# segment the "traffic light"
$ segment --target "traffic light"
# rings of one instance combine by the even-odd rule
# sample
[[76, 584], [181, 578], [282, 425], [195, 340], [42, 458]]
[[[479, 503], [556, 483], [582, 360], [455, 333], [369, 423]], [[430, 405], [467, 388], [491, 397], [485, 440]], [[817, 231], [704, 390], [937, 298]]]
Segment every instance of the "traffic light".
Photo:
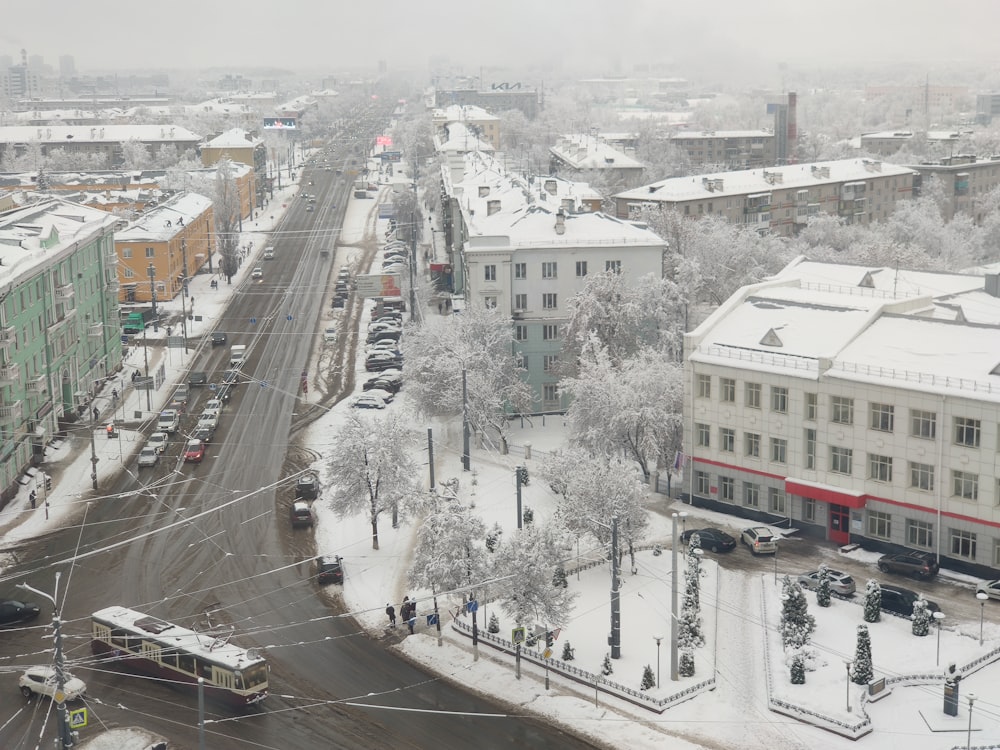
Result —
[[545, 636], [546, 638], [546, 646], [551, 649], [554, 645], [554, 632], [550, 630], [546, 632]]
[[46, 491], [50, 491], [52, 487], [52, 479], [51, 475], [45, 474], [45, 487]]

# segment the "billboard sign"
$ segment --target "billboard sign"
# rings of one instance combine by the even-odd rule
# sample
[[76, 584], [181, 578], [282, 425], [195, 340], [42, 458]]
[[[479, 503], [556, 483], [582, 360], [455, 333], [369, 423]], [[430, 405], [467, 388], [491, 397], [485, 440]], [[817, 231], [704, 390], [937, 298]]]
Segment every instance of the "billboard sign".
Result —
[[387, 135], [377, 135], [376, 138], [376, 146], [393, 146], [392, 137]]
[[297, 129], [297, 121], [295, 117], [265, 117], [263, 120], [263, 129], [289, 130]]
[[401, 297], [400, 274], [367, 274], [356, 276], [356, 290], [359, 295], [365, 298], [382, 297]]
[[382, 162], [397, 163], [401, 161], [401, 151], [383, 151], [379, 156]]

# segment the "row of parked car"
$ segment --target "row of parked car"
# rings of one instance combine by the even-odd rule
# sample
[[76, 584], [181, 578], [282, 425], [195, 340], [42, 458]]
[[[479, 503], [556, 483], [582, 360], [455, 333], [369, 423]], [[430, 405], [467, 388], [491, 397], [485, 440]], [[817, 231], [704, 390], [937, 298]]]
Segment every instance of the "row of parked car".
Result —
[[400, 348], [402, 335], [402, 311], [382, 300], [373, 311], [366, 338], [365, 363], [366, 371], [376, 373], [363, 384], [363, 393], [353, 399], [352, 405], [356, 408], [368, 408], [381, 409], [391, 402], [402, 386], [402, 374], [403, 356]]

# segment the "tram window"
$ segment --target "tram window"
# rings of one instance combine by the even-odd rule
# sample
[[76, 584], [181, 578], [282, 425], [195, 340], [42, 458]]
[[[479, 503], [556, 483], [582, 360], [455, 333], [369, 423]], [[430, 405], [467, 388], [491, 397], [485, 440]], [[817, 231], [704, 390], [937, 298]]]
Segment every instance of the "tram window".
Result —
[[113, 629], [111, 632], [111, 642], [115, 645], [123, 647], [127, 647], [127, 634], [124, 630], [118, 629]]
[[193, 656], [185, 654], [178, 654], [178, 666], [181, 670], [191, 674], [196, 674], [196, 668], [195, 659]]

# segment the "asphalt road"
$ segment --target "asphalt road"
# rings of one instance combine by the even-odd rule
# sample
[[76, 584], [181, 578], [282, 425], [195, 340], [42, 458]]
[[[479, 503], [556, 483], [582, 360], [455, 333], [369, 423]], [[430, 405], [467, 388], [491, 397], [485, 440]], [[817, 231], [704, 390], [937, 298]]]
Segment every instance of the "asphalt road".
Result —
[[[129, 471], [103, 492], [122, 496], [92, 503], [84, 524], [58, 531], [20, 551], [25, 580], [42, 591], [52, 590], [53, 570], [61, 570], [67, 593], [64, 607], [67, 660], [81, 662], [75, 670], [88, 684], [91, 725], [140, 725], [171, 738], [171, 748], [197, 748], [197, 698], [156, 681], [89, 668], [89, 613], [100, 608], [120, 603], [200, 629], [235, 627], [234, 642], [263, 649], [271, 667], [269, 699], [257, 710], [239, 714], [208, 704], [209, 748], [378, 748], [477, 747], [583, 748], [596, 746], [535, 721], [503, 717], [507, 709], [447, 683], [397, 657], [346, 616], [335, 591], [325, 591], [311, 579], [312, 535], [291, 532], [286, 513], [295, 471], [312, 459], [308, 452], [288, 443], [295, 425], [317, 413], [297, 397], [332, 286], [329, 279], [339, 260], [318, 251], [332, 246], [348, 200], [349, 177], [319, 166], [307, 170], [304, 191], [317, 194], [316, 210], [308, 213], [305, 200], [297, 199], [271, 242], [278, 250], [274, 261], [252, 261], [265, 269], [262, 281], [242, 283], [223, 322], [230, 341], [214, 348], [202, 341], [193, 369], [208, 371], [215, 382], [226, 367], [231, 344], [250, 346], [244, 373], [202, 464], [184, 464], [179, 457], [183, 440], [175, 439], [157, 469]], [[0, 748], [34, 748], [39, 736], [54, 737], [54, 720], [42, 722], [49, 703], [14, 699], [0, 703]], [[0, 656], [18, 663], [48, 661], [41, 629], [6, 632], [0, 642]], [[331, 162], [346, 173], [361, 148], [348, 137], [336, 141]], [[190, 430], [209, 389], [195, 389], [181, 431]], [[351, 378], [325, 379], [327, 403], [341, 397]], [[407, 709], [403, 711], [352, 708], [341, 703], [349, 699]], [[64, 561], [76, 554], [87, 555], [71, 568]], [[188, 520], [213, 507], [220, 511]], [[359, 306], [353, 303], [345, 313], [357, 314]], [[347, 348], [357, 343], [345, 336]]]

